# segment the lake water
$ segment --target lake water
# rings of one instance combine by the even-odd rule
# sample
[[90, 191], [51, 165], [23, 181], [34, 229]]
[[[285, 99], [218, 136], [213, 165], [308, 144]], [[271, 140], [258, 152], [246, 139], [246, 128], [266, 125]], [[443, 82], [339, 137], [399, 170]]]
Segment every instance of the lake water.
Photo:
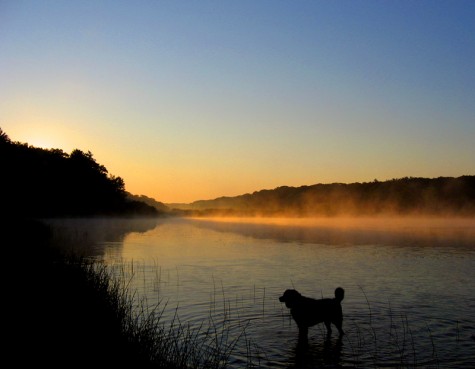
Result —
[[[164, 323], [178, 320], [193, 327], [212, 326], [219, 338], [233, 347], [229, 361], [231, 367], [293, 368], [346, 367], [373, 368], [396, 367], [445, 368], [475, 368], [475, 220], [419, 219], [226, 219], [177, 219], [124, 221], [126, 220], [53, 221], [58, 230], [65, 230], [93, 257], [113, 266], [120, 266], [130, 285], [151, 307], [160, 304]], [[335, 288], [341, 286], [346, 290], [343, 306], [345, 336], [339, 340], [335, 329], [331, 339], [327, 340], [323, 324], [310, 328], [308, 345], [299, 344], [297, 328], [285, 306], [277, 300], [286, 288], [295, 288], [304, 295], [316, 298], [333, 297]], [[58, 239], [61, 243], [64, 234], [58, 232]]]

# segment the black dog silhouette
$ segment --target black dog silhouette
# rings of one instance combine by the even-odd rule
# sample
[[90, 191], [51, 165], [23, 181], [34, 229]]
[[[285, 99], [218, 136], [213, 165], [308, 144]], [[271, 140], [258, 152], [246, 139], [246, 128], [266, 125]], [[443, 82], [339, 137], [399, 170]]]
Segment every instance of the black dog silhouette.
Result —
[[298, 291], [291, 289], [286, 290], [283, 295], [279, 299], [280, 302], [285, 302], [286, 307], [290, 309], [291, 314], [299, 329], [299, 334], [300, 338], [307, 338], [308, 332], [308, 328], [322, 322], [324, 323], [327, 329], [327, 335], [330, 336], [332, 332], [331, 326], [332, 322], [337, 328], [341, 337], [344, 333], [342, 328], [343, 316], [341, 302], [344, 297], [344, 288], [338, 287], [335, 291], [335, 298], [332, 299], [328, 298], [318, 300], [303, 296]]

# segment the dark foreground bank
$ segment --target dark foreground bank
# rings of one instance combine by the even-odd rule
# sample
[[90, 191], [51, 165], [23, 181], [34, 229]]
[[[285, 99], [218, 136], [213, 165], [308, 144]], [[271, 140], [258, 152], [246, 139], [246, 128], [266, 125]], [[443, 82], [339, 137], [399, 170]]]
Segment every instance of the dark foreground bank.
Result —
[[[164, 330], [156, 313], [147, 311], [138, 316], [132, 309], [135, 301], [125, 287], [112, 277], [104, 266], [90, 263], [82, 259], [61, 254], [50, 245], [50, 229], [41, 223], [27, 220], [15, 221], [2, 219], [0, 228], [1, 242], [5, 257], [5, 285], [3, 302], [7, 308], [5, 317], [7, 329], [3, 331], [6, 343], [4, 362], [11, 362], [16, 367], [66, 367], [87, 365], [96, 367], [131, 366], [138, 368], [182, 368], [186, 367], [203, 368], [215, 368], [225, 366], [220, 351], [202, 352], [194, 350], [194, 343], [189, 341], [182, 331], [177, 335]], [[188, 342], [186, 347], [182, 346], [183, 338]]]
[[[22, 220], [23, 221], [2, 221], [3, 249], [7, 251], [6, 263], [9, 266], [5, 281], [9, 292], [4, 299], [7, 310], [8, 332], [5, 337], [8, 343], [6, 353], [9, 360], [17, 366], [29, 365], [55, 367], [68, 367], [72, 365], [119, 365], [133, 364], [137, 367], [149, 367], [153, 362], [144, 348], [140, 346], [139, 332], [132, 329], [129, 302], [125, 293], [116, 286], [104, 270], [82, 260], [65, 257], [52, 248], [49, 243], [50, 229], [38, 222]], [[130, 336], [131, 333], [137, 333], [138, 337]]]

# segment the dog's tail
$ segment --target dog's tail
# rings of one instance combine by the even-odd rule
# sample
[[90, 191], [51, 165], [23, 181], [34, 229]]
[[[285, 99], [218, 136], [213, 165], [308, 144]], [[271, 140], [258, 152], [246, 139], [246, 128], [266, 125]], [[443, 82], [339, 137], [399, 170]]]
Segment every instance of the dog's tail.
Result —
[[335, 300], [339, 302], [341, 302], [344, 298], [344, 289], [340, 287], [337, 287], [335, 291]]

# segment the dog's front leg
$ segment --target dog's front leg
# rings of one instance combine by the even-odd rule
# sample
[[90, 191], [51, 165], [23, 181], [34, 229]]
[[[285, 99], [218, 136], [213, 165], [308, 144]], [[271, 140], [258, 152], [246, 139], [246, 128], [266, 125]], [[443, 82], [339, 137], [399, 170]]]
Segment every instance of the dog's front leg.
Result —
[[341, 318], [339, 319], [335, 319], [337, 320], [332, 323], [337, 327], [337, 328], [339, 332], [340, 337], [344, 335], [344, 330], [343, 332], [342, 325], [343, 319]]

